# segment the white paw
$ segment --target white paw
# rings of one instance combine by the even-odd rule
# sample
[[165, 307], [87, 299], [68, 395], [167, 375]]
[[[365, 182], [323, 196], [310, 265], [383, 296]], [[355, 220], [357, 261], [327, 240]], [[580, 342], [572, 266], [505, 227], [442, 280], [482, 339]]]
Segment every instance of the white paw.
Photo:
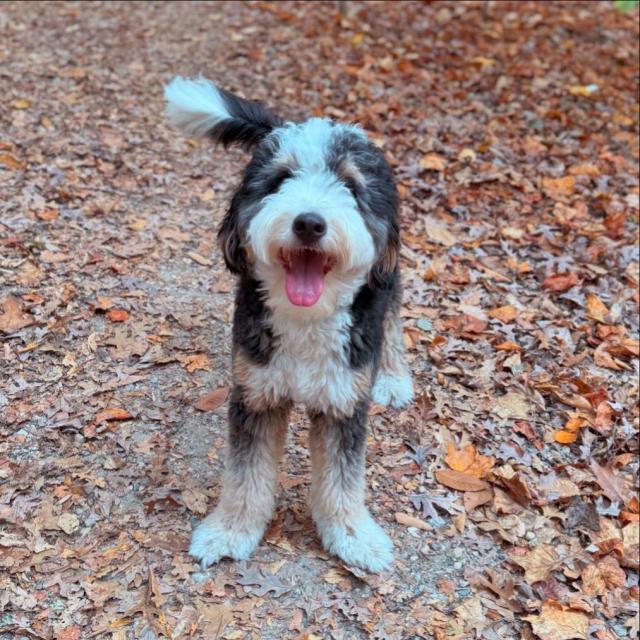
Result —
[[207, 567], [217, 562], [223, 557], [228, 557], [238, 560], [247, 560], [259, 543], [264, 533], [264, 528], [244, 529], [235, 528], [216, 518], [215, 512], [203, 521], [193, 532], [189, 552], [193, 556], [198, 560], [203, 568]]
[[393, 545], [390, 539], [383, 530], [367, 512], [356, 524], [346, 525], [340, 521], [323, 519], [316, 522], [323, 545], [327, 551], [338, 556], [348, 565], [353, 565], [372, 572], [379, 572], [389, 567], [393, 560]]
[[377, 376], [372, 391], [372, 399], [375, 403], [396, 408], [401, 408], [406, 406], [413, 400], [413, 386], [411, 378], [409, 374], [398, 376], [393, 375], [380, 371]]

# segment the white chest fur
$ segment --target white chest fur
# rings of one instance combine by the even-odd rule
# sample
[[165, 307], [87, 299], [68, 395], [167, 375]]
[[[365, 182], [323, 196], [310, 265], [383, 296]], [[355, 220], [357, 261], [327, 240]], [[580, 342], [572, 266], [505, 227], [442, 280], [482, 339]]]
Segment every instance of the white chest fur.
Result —
[[247, 381], [253, 392], [274, 403], [287, 399], [306, 404], [308, 408], [324, 412], [331, 410], [348, 413], [352, 410], [357, 398], [362, 376], [352, 370], [349, 363], [349, 332], [351, 317], [347, 311], [334, 313], [331, 317], [311, 321], [274, 315], [272, 321], [272, 329], [277, 346], [267, 366], [252, 366]]

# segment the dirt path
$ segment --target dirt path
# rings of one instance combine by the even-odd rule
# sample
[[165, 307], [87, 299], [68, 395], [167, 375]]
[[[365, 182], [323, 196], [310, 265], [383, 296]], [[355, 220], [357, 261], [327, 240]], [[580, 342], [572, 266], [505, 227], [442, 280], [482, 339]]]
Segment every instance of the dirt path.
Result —
[[[0, 8], [0, 329], [0, 639], [317, 638], [598, 638], [637, 638], [638, 503], [631, 488], [638, 478], [637, 13], [623, 16], [609, 3], [349, 3], [342, 19], [335, 3], [7, 3]], [[371, 510], [394, 539], [397, 563], [389, 573], [373, 577], [343, 566], [320, 549], [305, 502], [308, 486], [306, 424], [300, 411], [292, 424], [277, 514], [259, 551], [246, 565], [225, 561], [204, 573], [185, 554], [192, 525], [216, 502], [223, 457], [226, 407], [207, 393], [229, 386], [229, 341], [233, 280], [225, 272], [215, 245], [215, 228], [243, 163], [243, 153], [218, 151], [180, 139], [163, 122], [162, 85], [173, 76], [202, 74], [251, 98], [262, 100], [292, 119], [318, 114], [359, 121], [385, 149], [396, 171], [403, 200], [406, 341], [420, 397], [403, 413], [373, 407], [368, 455]]]

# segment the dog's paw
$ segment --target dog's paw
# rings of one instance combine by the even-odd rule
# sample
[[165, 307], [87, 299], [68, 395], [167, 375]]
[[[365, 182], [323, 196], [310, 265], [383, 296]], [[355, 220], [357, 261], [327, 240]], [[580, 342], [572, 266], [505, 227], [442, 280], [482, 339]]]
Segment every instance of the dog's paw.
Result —
[[353, 565], [372, 572], [379, 572], [389, 567], [393, 560], [393, 545], [390, 538], [368, 513], [355, 524], [348, 525], [330, 520], [318, 521], [317, 526], [324, 548], [331, 553], [338, 556], [348, 565]]
[[207, 568], [224, 557], [229, 557], [236, 560], [244, 560], [248, 559], [259, 543], [264, 533], [263, 529], [240, 530], [224, 523], [216, 518], [214, 513], [203, 521], [193, 532], [189, 552], [194, 557], [198, 560], [203, 568]]
[[376, 380], [372, 389], [372, 399], [375, 403], [396, 408], [401, 408], [406, 406], [413, 400], [413, 386], [411, 377], [408, 373], [400, 376], [393, 375], [380, 371], [377, 376]]

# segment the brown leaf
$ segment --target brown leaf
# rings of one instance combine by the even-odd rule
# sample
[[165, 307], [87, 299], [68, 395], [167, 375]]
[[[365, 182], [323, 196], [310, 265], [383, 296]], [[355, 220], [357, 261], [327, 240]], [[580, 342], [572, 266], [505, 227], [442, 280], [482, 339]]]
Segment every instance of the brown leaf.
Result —
[[488, 316], [499, 320], [504, 323], [509, 323], [514, 321], [517, 316], [517, 312], [516, 308], [510, 305], [499, 307], [488, 312]]
[[640, 568], [640, 523], [636, 521], [625, 526], [622, 530], [622, 565], [637, 570]]
[[118, 308], [113, 308], [106, 313], [107, 317], [113, 322], [123, 322], [127, 321], [130, 317], [128, 311]]
[[7, 153], [0, 153], [0, 164], [10, 169], [15, 170], [22, 170], [26, 167], [25, 163], [17, 159], [14, 155]]
[[58, 219], [59, 215], [59, 212], [57, 208], [49, 208], [36, 212], [36, 217], [41, 220], [46, 221], [52, 221]]
[[179, 357], [179, 359], [182, 364], [189, 373], [192, 373], [198, 370], [210, 370], [211, 364], [209, 356], [203, 353], [193, 354]]
[[446, 162], [444, 158], [440, 155], [435, 153], [427, 153], [420, 159], [419, 164], [421, 168], [427, 170], [431, 170], [441, 172], [445, 171], [446, 167]]
[[461, 472], [447, 469], [436, 471], [435, 476], [440, 483], [450, 488], [462, 491], [480, 491], [488, 489], [489, 485], [487, 482]]
[[586, 305], [588, 317], [602, 323], [605, 323], [605, 318], [608, 314], [609, 310], [596, 294], [588, 293], [586, 299]]
[[396, 522], [404, 526], [417, 528], [423, 530], [430, 531], [434, 528], [426, 522], [420, 519], [398, 511], [395, 515]]
[[187, 488], [181, 492], [181, 497], [184, 504], [189, 510], [198, 515], [204, 515], [207, 513], [208, 497], [204, 492], [191, 488]]
[[445, 460], [446, 464], [452, 469], [477, 478], [483, 478], [491, 470], [495, 463], [495, 459], [491, 457], [483, 456], [478, 453], [474, 445], [468, 445], [460, 450], [456, 450], [454, 446], [450, 443]]
[[56, 640], [81, 640], [82, 628], [77, 625], [73, 625], [68, 627], [58, 630], [56, 634]]
[[531, 623], [534, 633], [542, 640], [586, 640], [589, 626], [589, 617], [582, 612], [574, 611], [553, 601], [547, 601], [542, 604], [541, 613], [537, 615], [524, 616], [523, 619]]
[[203, 266], [209, 266], [213, 265], [213, 262], [207, 258], [196, 252], [188, 252], [187, 255], [195, 262]]
[[54, 264], [60, 263], [69, 260], [71, 256], [69, 254], [61, 252], [53, 252], [48, 250], [44, 250], [40, 253], [39, 257], [42, 262]]
[[465, 492], [463, 495], [463, 502], [466, 512], [470, 513], [478, 507], [492, 500], [493, 496], [493, 492], [491, 488], [485, 490], [474, 492]]
[[555, 546], [543, 543], [523, 555], [510, 554], [510, 560], [525, 569], [525, 580], [530, 584], [545, 580], [550, 576], [551, 572], [559, 568], [562, 564], [562, 560], [558, 555]]
[[424, 219], [424, 224], [427, 237], [431, 241], [439, 243], [446, 247], [451, 247], [457, 243], [457, 239], [446, 227], [443, 223], [430, 216], [426, 216]]
[[13, 297], [9, 296], [2, 301], [3, 312], [0, 316], [0, 331], [7, 333], [12, 333], [34, 323], [34, 317], [22, 311], [22, 305], [20, 301]]
[[542, 182], [543, 188], [547, 196], [548, 196], [555, 200], [561, 200], [572, 194], [575, 189], [575, 178], [571, 176], [567, 176], [560, 178], [543, 178]]
[[562, 273], [553, 275], [546, 278], [542, 283], [542, 287], [556, 292], [564, 292], [575, 286], [580, 282], [577, 275], [573, 272], [566, 273]]
[[215, 389], [214, 389], [202, 396], [198, 399], [195, 405], [196, 409], [206, 412], [207, 411], [213, 411], [224, 403], [228, 397], [229, 389], [226, 387], [220, 387]]
[[99, 424], [106, 421], [115, 421], [128, 420], [133, 417], [129, 412], [123, 409], [119, 408], [108, 408], [97, 413], [94, 419], [94, 424]]
[[607, 497], [614, 502], [624, 505], [631, 496], [631, 490], [624, 478], [615, 474], [612, 468], [599, 465], [596, 461], [592, 459], [590, 464], [593, 472], [599, 485], [602, 489]]

